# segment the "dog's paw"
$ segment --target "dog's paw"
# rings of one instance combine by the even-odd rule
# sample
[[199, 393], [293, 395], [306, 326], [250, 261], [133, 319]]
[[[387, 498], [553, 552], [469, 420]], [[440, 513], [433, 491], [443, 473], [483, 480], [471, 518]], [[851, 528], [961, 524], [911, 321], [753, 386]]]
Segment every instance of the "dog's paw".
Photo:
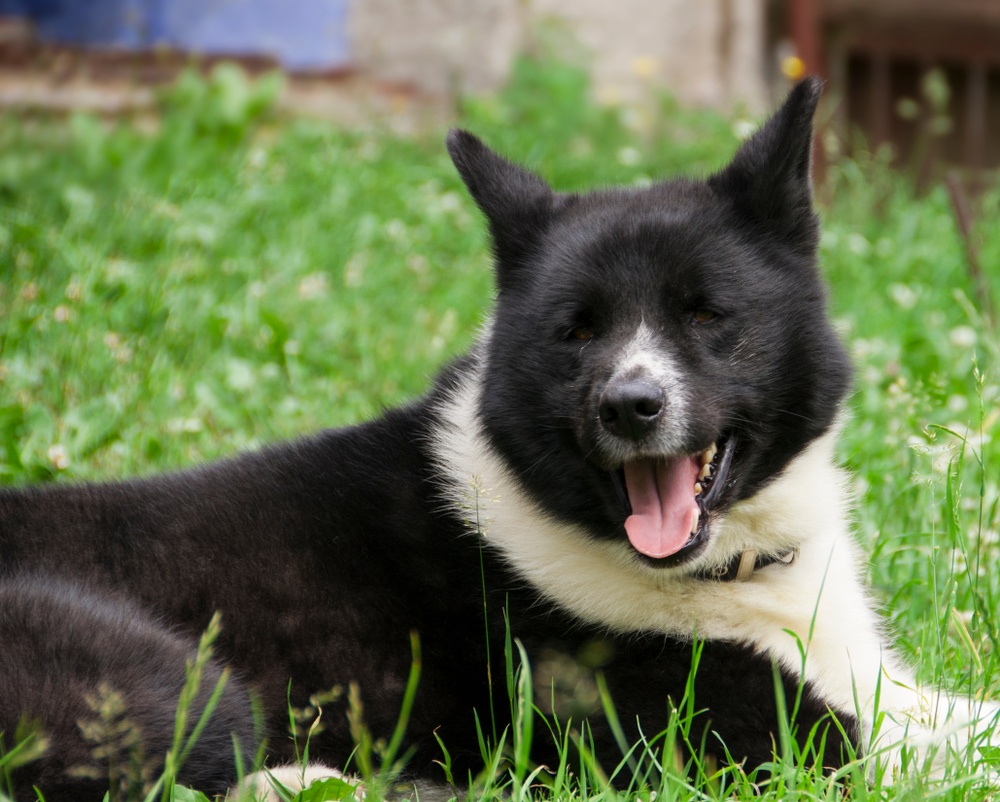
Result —
[[227, 802], [280, 802], [284, 799], [293, 797], [299, 792], [317, 782], [329, 780], [340, 781], [345, 785], [336, 796], [343, 800], [363, 800], [365, 796], [364, 788], [358, 779], [343, 774], [337, 770], [320, 764], [310, 764], [304, 767], [294, 764], [264, 769], [247, 776], [227, 796]]
[[909, 709], [886, 711], [870, 751], [884, 766], [886, 779], [904, 777], [911, 768], [922, 768], [931, 778], [942, 778], [947, 774], [949, 763], [957, 758], [964, 764], [978, 767], [979, 773], [996, 777], [1000, 774], [996, 759], [997, 752], [1000, 748], [1000, 704], [938, 694], [931, 696], [921, 695], [921, 703]]

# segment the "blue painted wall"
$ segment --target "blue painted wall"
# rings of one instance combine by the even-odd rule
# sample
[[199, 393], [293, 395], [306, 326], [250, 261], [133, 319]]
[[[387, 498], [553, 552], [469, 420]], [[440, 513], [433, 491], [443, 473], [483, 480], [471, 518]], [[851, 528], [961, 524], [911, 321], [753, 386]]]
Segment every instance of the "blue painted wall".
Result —
[[82, 45], [140, 48], [163, 44], [180, 49], [209, 54], [258, 54], [274, 56], [289, 69], [320, 69], [346, 65], [349, 60], [349, 46], [346, 28], [350, 0], [0, 0], [0, 14], [31, 17], [42, 40]]

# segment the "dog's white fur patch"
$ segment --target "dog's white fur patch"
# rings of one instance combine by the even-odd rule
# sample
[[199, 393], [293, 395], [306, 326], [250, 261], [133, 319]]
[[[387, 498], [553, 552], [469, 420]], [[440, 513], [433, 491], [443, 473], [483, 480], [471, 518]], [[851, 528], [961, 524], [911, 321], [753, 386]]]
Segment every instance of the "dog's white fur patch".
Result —
[[632, 338], [622, 347], [615, 370], [609, 380], [608, 385], [621, 381], [636, 379], [643, 379], [660, 388], [670, 405], [668, 421], [637, 451], [635, 446], [624, 444], [622, 440], [607, 434], [602, 428], [598, 434], [602, 449], [620, 461], [672, 452], [681, 449], [687, 425], [688, 402], [680, 372], [675, 362], [664, 350], [653, 331], [643, 321], [637, 328]]
[[318, 781], [334, 778], [341, 779], [355, 786], [354, 798], [362, 801], [365, 797], [364, 789], [357, 778], [346, 776], [335, 769], [316, 763], [311, 763], [304, 767], [293, 764], [258, 771], [246, 776], [241, 783], [226, 795], [227, 802], [283, 802], [279, 789], [294, 795]]
[[[847, 481], [834, 460], [835, 431], [815, 441], [763, 490], [712, 520], [713, 536], [703, 555], [680, 569], [656, 569], [641, 562], [627, 541], [597, 540], [577, 527], [555, 520], [536, 505], [490, 445], [479, 420], [480, 375], [473, 367], [441, 409], [443, 424], [432, 445], [454, 505], [468, 512], [469, 525], [525, 579], [552, 601], [583, 621], [619, 632], [660, 632], [683, 638], [698, 637], [740, 642], [778, 661], [792, 676], [804, 676], [832, 709], [860, 715], [866, 734], [871, 734], [877, 693], [880, 710], [890, 714], [880, 731], [877, 747], [918, 733], [923, 746], [934, 742], [930, 727], [950, 709], [953, 723], [974, 721], [980, 714], [977, 702], [927, 694], [916, 687], [912, 674], [890, 650], [861, 578], [861, 554], [849, 529]], [[751, 547], [762, 553], [779, 553], [794, 545], [799, 553], [792, 565], [772, 565], [759, 570], [746, 582], [714, 582], [691, 575]], [[938, 726], [934, 732], [945, 738], [951, 730]]]

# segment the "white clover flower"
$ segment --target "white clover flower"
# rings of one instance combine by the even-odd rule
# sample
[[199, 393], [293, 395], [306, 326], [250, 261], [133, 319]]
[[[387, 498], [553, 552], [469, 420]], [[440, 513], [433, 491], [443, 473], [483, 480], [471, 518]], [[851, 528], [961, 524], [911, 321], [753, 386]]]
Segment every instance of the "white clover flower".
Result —
[[623, 166], [634, 166], [639, 163], [641, 156], [637, 149], [632, 147], [623, 147], [617, 151], [617, 159]]
[[947, 400], [946, 405], [948, 410], [954, 413], [959, 413], [966, 410], [968, 406], [968, 400], [966, 396], [959, 394], [952, 394]]
[[853, 231], [847, 238], [847, 247], [849, 251], [858, 256], [866, 256], [870, 254], [871, 250], [871, 245], [865, 236]]
[[733, 134], [741, 141], [749, 138], [758, 128], [753, 121], [742, 118], [733, 122], [732, 127]]
[[69, 465], [69, 460], [67, 452], [64, 446], [60, 444], [55, 444], [50, 446], [47, 452], [47, 457], [57, 470], [65, 470]]
[[889, 286], [889, 294], [893, 301], [901, 308], [905, 310], [912, 310], [916, 305], [919, 297], [917, 292], [910, 285], [898, 283], [895, 283]]
[[978, 338], [977, 332], [971, 326], [961, 325], [952, 329], [949, 334], [949, 339], [952, 345], [961, 348], [970, 348], [976, 345]]

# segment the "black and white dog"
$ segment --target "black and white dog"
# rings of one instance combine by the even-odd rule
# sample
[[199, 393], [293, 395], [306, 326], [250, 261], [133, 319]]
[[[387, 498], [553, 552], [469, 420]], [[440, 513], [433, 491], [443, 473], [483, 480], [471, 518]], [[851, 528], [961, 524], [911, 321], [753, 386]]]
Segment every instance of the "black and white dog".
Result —
[[[460, 778], [482, 767], [476, 725], [497, 733], [510, 721], [502, 661], [508, 628], [530, 657], [540, 698], [551, 699], [561, 670], [602, 671], [628, 736], [661, 732], [685, 690], [699, 637], [692, 744], [751, 769], [771, 759], [779, 725], [774, 666], [789, 701], [802, 689], [795, 731], [803, 740], [816, 724], [830, 728], [819, 764], [837, 767], [855, 750], [870, 749], [874, 698], [894, 717], [895, 736], [939, 712], [890, 653], [862, 582], [847, 518], [848, 494], [832, 453], [839, 411], [850, 381], [849, 362], [827, 317], [817, 261], [818, 226], [811, 199], [810, 151], [819, 82], [807, 79], [723, 170], [706, 181], [670, 180], [645, 188], [562, 195], [463, 131], [452, 131], [447, 145], [461, 177], [489, 222], [496, 262], [497, 304], [472, 352], [444, 370], [426, 397], [373, 421], [148, 481], [0, 490], [0, 725], [6, 746], [33, 731], [46, 754], [13, 773], [19, 799], [37, 784], [50, 800], [97, 797], [109, 778], [88, 723], [110, 695], [132, 734], [125, 746], [162, 761], [187, 658], [214, 611], [222, 611], [222, 632], [205, 687], [227, 663], [236, 674], [179, 779], [219, 792], [235, 778], [234, 746], [248, 766], [257, 742], [247, 698], [259, 697], [273, 761], [289, 756], [288, 702], [304, 708], [311, 693], [356, 682], [372, 733], [388, 736], [399, 713], [411, 661], [410, 632], [419, 633], [423, 670], [408, 729], [413, 775], [439, 778], [440, 737]], [[576, 721], [586, 716], [599, 760], [612, 768], [622, 756], [599, 704], [585, 695], [567, 702]], [[333, 708], [310, 754], [343, 767], [354, 747], [343, 711]]]

